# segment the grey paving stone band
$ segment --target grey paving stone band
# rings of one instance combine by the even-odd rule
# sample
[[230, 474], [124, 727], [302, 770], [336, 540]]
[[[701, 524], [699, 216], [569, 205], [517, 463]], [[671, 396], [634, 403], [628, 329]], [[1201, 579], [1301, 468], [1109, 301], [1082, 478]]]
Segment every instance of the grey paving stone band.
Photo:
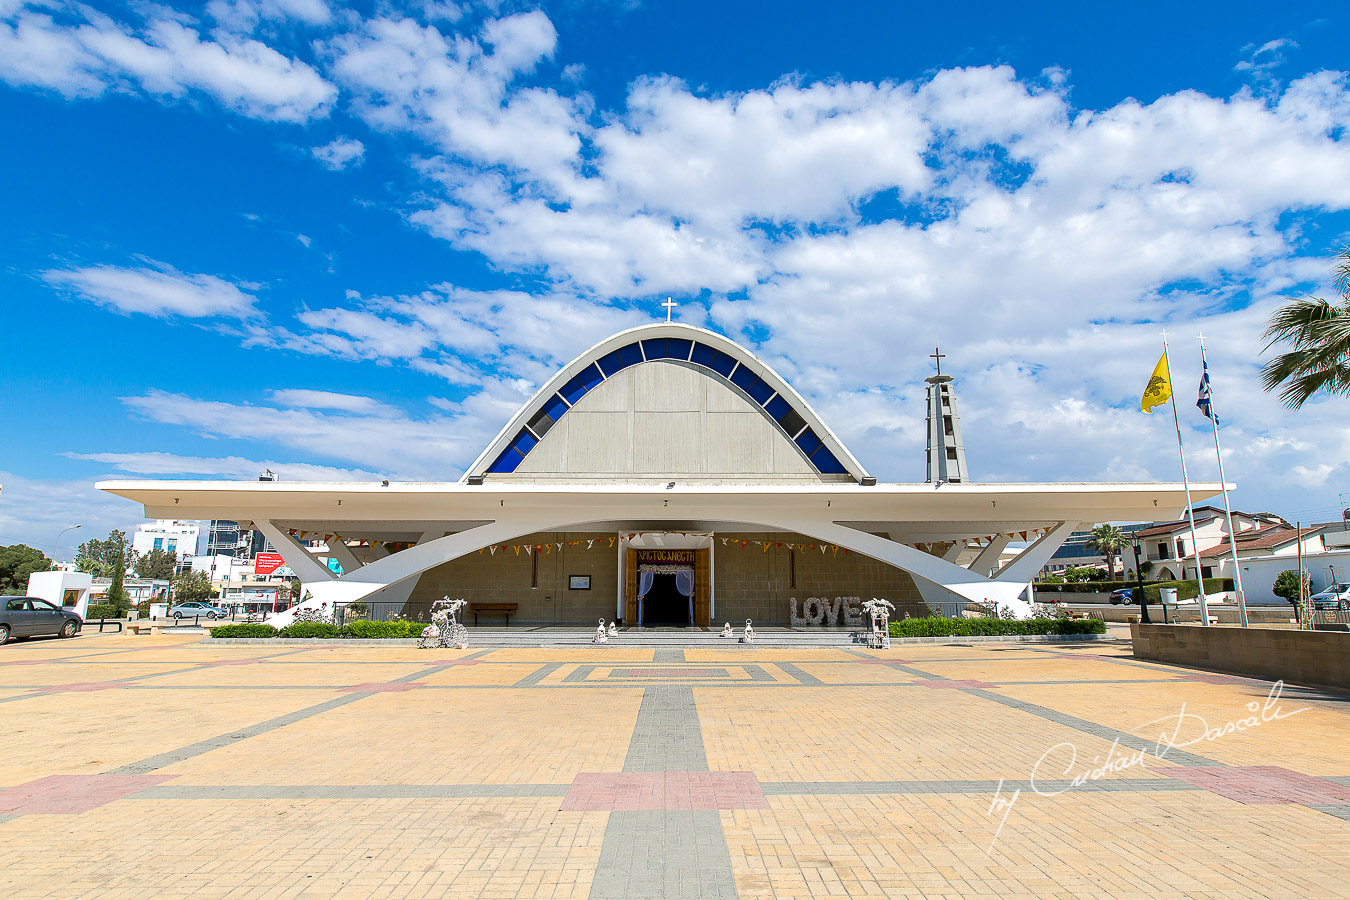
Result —
[[510, 686], [517, 688], [532, 687], [537, 685], [545, 678], [564, 665], [562, 662], [550, 662], [541, 665], [534, 671], [526, 675]]
[[793, 677], [801, 684], [816, 686], [825, 684], [822, 680], [806, 672], [796, 665], [788, 662], [779, 662], [775, 664], [782, 670]]
[[[1157, 742], [1031, 703], [1011, 698], [981, 688], [967, 688], [963, 692], [1057, 723], [1105, 740], [1118, 742], [1120, 746], [1143, 751], [1153, 755], [1158, 746]], [[1167, 761], [1189, 766], [1226, 766], [1226, 764], [1200, 755], [1181, 750], [1165, 750], [1161, 757]]]
[[[593, 900], [649, 900], [679, 898], [712, 898], [726, 900], [737, 897], [729, 852], [718, 811], [611, 811], [589, 897]], [[680, 685], [646, 686], [622, 771], [627, 772], [703, 771], [709, 770], [692, 687]]]
[[737, 894], [728, 851], [718, 811], [658, 811], [612, 811], [589, 897], [593, 900], [671, 900], [675, 898], [733, 900]]
[[653, 653], [653, 663], [657, 665], [682, 665], [686, 663], [686, 657], [684, 649], [678, 648], [656, 648]]
[[230, 745], [341, 707], [369, 696], [366, 691], [346, 695], [216, 737], [194, 743], [178, 749], [159, 754], [137, 762], [109, 770], [106, 774], [144, 774]]
[[691, 687], [680, 685], [653, 685], [645, 688], [622, 772], [708, 771], [708, 767], [697, 709]]

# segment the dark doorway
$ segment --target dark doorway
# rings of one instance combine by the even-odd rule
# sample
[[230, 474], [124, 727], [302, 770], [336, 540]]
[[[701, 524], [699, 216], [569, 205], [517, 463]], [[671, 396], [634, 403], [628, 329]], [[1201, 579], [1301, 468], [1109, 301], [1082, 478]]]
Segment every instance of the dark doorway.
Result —
[[643, 625], [670, 625], [685, 626], [690, 625], [689, 598], [681, 594], [676, 588], [676, 576], [672, 573], [656, 573], [651, 588], [643, 600]]

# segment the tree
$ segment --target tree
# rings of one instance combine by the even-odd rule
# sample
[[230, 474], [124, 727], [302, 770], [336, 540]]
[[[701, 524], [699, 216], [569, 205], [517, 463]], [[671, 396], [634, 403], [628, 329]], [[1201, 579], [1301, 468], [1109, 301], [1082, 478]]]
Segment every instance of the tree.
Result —
[[[1299, 572], [1295, 570], [1284, 570], [1278, 574], [1272, 586], [1272, 592], [1288, 601], [1294, 608], [1297, 619], [1301, 625]], [[1311, 578], [1306, 569], [1303, 573], [1303, 597], [1311, 596]]]
[[1106, 563], [1109, 576], [1115, 576], [1115, 559], [1117, 555], [1129, 542], [1125, 534], [1117, 527], [1108, 523], [1095, 525], [1085, 546], [1101, 553]]
[[1288, 302], [1273, 313], [1263, 333], [1266, 351], [1279, 342], [1292, 348], [1268, 362], [1261, 371], [1264, 390], [1271, 391], [1281, 387], [1279, 396], [1285, 406], [1296, 410], [1317, 393], [1350, 396], [1350, 246], [1338, 254], [1333, 283], [1342, 296], [1336, 304], [1316, 297], [1288, 298]]
[[51, 570], [53, 562], [40, 551], [23, 544], [0, 547], [0, 595], [21, 595], [27, 592], [28, 578], [31, 573]]
[[214, 588], [207, 573], [199, 570], [190, 570], [174, 577], [172, 584], [176, 602], [199, 602], [211, 598], [214, 594]]
[[150, 579], [169, 580], [173, 578], [177, 564], [176, 552], [159, 549], [153, 549], [146, 553], [134, 556], [133, 569], [138, 577]]
[[126, 532], [113, 529], [105, 540], [92, 539], [79, 546], [75, 560], [76, 570], [102, 578], [112, 578], [115, 569], [121, 568], [125, 572], [127, 549]]
[[298, 579], [292, 579], [289, 584], [289, 591], [292, 604], [293, 603], [299, 600], [302, 590], [302, 582]]

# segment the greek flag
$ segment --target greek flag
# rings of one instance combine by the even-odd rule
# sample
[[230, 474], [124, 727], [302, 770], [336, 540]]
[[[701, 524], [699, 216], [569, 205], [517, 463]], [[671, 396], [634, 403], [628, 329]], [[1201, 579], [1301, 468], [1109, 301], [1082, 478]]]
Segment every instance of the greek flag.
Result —
[[1203, 374], [1199, 385], [1197, 405], [1203, 415], [1209, 418], [1217, 424], [1217, 418], [1213, 415], [1212, 404], [1212, 396], [1210, 380], [1208, 373], [1206, 361], [1203, 365]]

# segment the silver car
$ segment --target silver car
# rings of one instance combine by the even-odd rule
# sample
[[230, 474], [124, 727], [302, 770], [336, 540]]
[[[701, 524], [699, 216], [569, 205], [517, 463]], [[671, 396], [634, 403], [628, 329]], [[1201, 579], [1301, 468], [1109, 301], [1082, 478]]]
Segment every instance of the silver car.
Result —
[[77, 614], [57, 607], [40, 598], [21, 596], [0, 598], [0, 644], [6, 643], [12, 637], [21, 639], [41, 635], [59, 635], [66, 638], [72, 637], [81, 630], [83, 622]]
[[1337, 583], [1318, 593], [1311, 596], [1310, 600], [1314, 609], [1319, 610], [1334, 610], [1350, 608], [1350, 583]]

